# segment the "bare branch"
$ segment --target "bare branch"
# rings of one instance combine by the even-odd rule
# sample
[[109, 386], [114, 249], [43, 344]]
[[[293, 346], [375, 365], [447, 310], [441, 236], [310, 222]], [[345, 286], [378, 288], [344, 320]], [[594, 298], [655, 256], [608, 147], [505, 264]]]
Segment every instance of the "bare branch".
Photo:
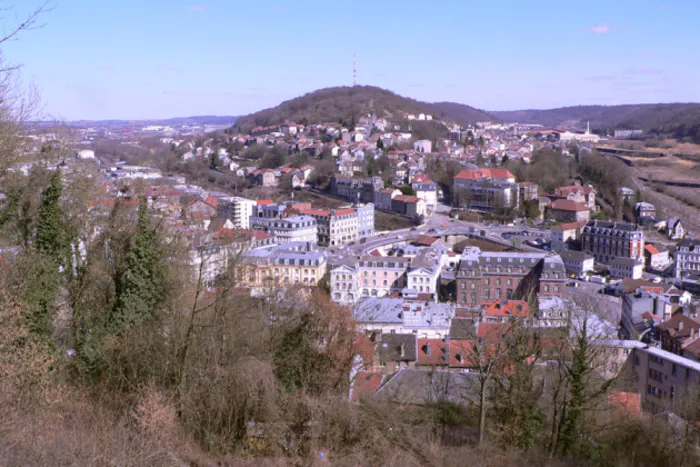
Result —
[[[39, 29], [45, 25], [43, 24], [37, 24], [39, 18], [44, 14], [53, 10], [53, 7], [49, 7], [49, 1], [47, 0], [35, 10], [29, 14], [27, 18], [9, 32], [4, 34], [4, 36], [0, 38], [0, 44], [10, 40], [22, 31]], [[9, 69], [15, 68], [14, 66]], [[0, 70], [1, 72], [6, 70]]]

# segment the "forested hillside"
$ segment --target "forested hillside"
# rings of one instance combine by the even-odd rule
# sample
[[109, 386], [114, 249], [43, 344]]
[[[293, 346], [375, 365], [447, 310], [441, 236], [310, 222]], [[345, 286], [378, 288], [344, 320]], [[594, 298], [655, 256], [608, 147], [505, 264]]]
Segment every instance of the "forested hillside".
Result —
[[485, 112], [462, 104], [446, 103], [432, 104], [401, 96], [390, 91], [372, 86], [357, 86], [353, 87], [335, 87], [318, 90], [284, 102], [276, 107], [263, 110], [240, 118], [236, 124], [237, 128], [245, 132], [256, 126], [267, 126], [281, 123], [287, 120], [302, 123], [343, 122], [349, 124], [360, 117], [373, 114], [380, 118], [386, 118], [392, 121], [404, 120], [407, 115], [424, 113], [439, 118], [456, 121], [465, 124], [481, 120], [493, 120], [494, 117]]
[[505, 121], [533, 124], [540, 124], [546, 127], [562, 127], [574, 125], [579, 129], [584, 129], [589, 121], [592, 129], [611, 131], [615, 129], [642, 129], [648, 134], [672, 136], [680, 139], [687, 138], [694, 142], [700, 142], [700, 104], [692, 103], [674, 103], [670, 104], [645, 104], [610, 106], [579, 106], [542, 110], [494, 111], [492, 114]]

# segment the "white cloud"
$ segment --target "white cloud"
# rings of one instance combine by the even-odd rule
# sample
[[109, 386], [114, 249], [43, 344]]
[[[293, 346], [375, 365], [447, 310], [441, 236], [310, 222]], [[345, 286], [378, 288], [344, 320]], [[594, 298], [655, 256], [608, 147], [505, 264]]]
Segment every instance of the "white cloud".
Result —
[[607, 33], [611, 30], [610, 29], [609, 25], [605, 24], [601, 24], [593, 26], [589, 30], [589, 32], [596, 34], [603, 34]]
[[188, 8], [188, 12], [195, 13], [203, 13], [208, 12], [208, 8], [204, 6], [200, 5], [190, 5]]

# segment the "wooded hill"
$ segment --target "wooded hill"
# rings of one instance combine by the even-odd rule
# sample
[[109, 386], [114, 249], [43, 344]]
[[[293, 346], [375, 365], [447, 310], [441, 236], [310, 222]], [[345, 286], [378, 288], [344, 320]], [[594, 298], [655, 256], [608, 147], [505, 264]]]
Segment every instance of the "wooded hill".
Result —
[[695, 142], [700, 142], [700, 104], [694, 103], [672, 103], [670, 104], [644, 104], [609, 106], [579, 106], [542, 110], [496, 111], [490, 113], [503, 121], [536, 124], [540, 124], [546, 127], [560, 127], [573, 126], [579, 129], [585, 128], [586, 122], [590, 122], [591, 128], [610, 131], [616, 129], [641, 129], [647, 133], [657, 133], [682, 139], [687, 138]]
[[385, 89], [372, 86], [356, 86], [354, 87], [335, 87], [318, 90], [284, 102], [276, 107], [263, 110], [240, 118], [236, 123], [236, 128], [244, 132], [250, 131], [253, 127], [275, 125], [287, 120], [299, 123], [315, 123], [342, 122], [348, 124], [362, 116], [373, 114], [380, 118], [386, 118], [391, 121], [403, 121], [408, 114], [429, 114], [436, 118], [451, 120], [463, 124], [467, 124], [485, 120], [494, 120], [493, 116], [484, 111], [466, 105], [451, 103], [432, 104], [401, 96]]

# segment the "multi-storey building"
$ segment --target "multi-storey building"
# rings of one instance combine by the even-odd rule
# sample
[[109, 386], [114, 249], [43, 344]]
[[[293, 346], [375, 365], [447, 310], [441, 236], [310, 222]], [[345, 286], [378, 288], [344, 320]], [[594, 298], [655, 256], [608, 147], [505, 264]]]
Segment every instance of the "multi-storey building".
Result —
[[395, 257], [386, 257], [362, 256], [358, 263], [358, 278], [359, 294], [355, 297], [384, 297], [388, 295], [392, 292], [399, 292], [405, 287], [406, 279], [406, 272], [411, 261], [409, 258]]
[[700, 362], [633, 340], [617, 340], [613, 341], [601, 341], [596, 344], [603, 348], [600, 356], [601, 364], [605, 364], [606, 377], [617, 376], [619, 382], [625, 381], [629, 383], [634, 391], [639, 394], [642, 409], [653, 413], [668, 412], [679, 413], [678, 408], [697, 401], [697, 393], [700, 388]]
[[374, 235], [375, 231], [375, 209], [374, 204], [370, 203], [358, 204], [353, 207], [357, 210], [358, 220], [358, 237], [361, 238]]
[[419, 174], [411, 181], [411, 187], [415, 194], [415, 196], [425, 201], [426, 205], [431, 206], [435, 206], [437, 203], [437, 184], [430, 179], [427, 175]]
[[513, 209], [519, 206], [520, 187], [515, 182], [515, 176], [506, 169], [470, 169], [462, 171], [453, 178], [453, 197], [456, 204], [466, 207], [485, 210], [500, 209]]
[[254, 209], [257, 204], [257, 201], [240, 197], [220, 198], [217, 209], [217, 216], [226, 218], [231, 220], [235, 227], [243, 229], [250, 229], [250, 219], [254, 214]]
[[238, 279], [240, 286], [253, 288], [253, 294], [263, 294], [266, 290], [296, 286], [306, 289], [316, 287], [319, 280], [325, 275], [327, 263], [325, 253], [320, 251], [316, 251], [307, 243], [293, 243], [251, 250], [243, 256], [243, 266], [238, 269]]
[[360, 329], [366, 332], [380, 332], [384, 334], [414, 334], [419, 338], [443, 338], [449, 335], [451, 320], [454, 316], [454, 305], [450, 303], [442, 303], [426, 302], [418, 300], [408, 300], [401, 298], [368, 298], [357, 303], [353, 310], [353, 315]]
[[262, 220], [266, 224], [267, 232], [271, 234], [277, 243], [281, 244], [293, 242], [308, 242], [316, 245], [318, 237], [317, 221], [311, 216], [298, 215], [281, 218], [266, 219]]
[[544, 297], [556, 296], [561, 297], [565, 295], [566, 272], [564, 264], [559, 255], [548, 253], [496, 252], [482, 251], [476, 247], [466, 247], [462, 255], [456, 277], [458, 312], [468, 316], [478, 309], [483, 302], [505, 299], [518, 299], [529, 300], [538, 295]]
[[581, 237], [582, 251], [593, 255], [598, 263], [608, 263], [617, 258], [627, 258], [644, 261], [644, 232], [633, 224], [621, 222], [591, 220], [584, 226]]
[[596, 190], [590, 186], [584, 186], [574, 185], [572, 186], [565, 186], [557, 188], [547, 195], [546, 196], [554, 201], [555, 200], [569, 200], [586, 205], [591, 210], [595, 210], [595, 202]]
[[681, 241], [677, 244], [674, 257], [675, 261], [675, 277], [680, 279], [689, 275], [696, 275], [700, 274], [700, 240], [688, 238]]
[[318, 226], [318, 244], [325, 246], [336, 246], [345, 244], [358, 239], [359, 225], [358, 213], [356, 209], [346, 208], [347, 209], [330, 210], [308, 209], [299, 210], [301, 213], [315, 218]]

